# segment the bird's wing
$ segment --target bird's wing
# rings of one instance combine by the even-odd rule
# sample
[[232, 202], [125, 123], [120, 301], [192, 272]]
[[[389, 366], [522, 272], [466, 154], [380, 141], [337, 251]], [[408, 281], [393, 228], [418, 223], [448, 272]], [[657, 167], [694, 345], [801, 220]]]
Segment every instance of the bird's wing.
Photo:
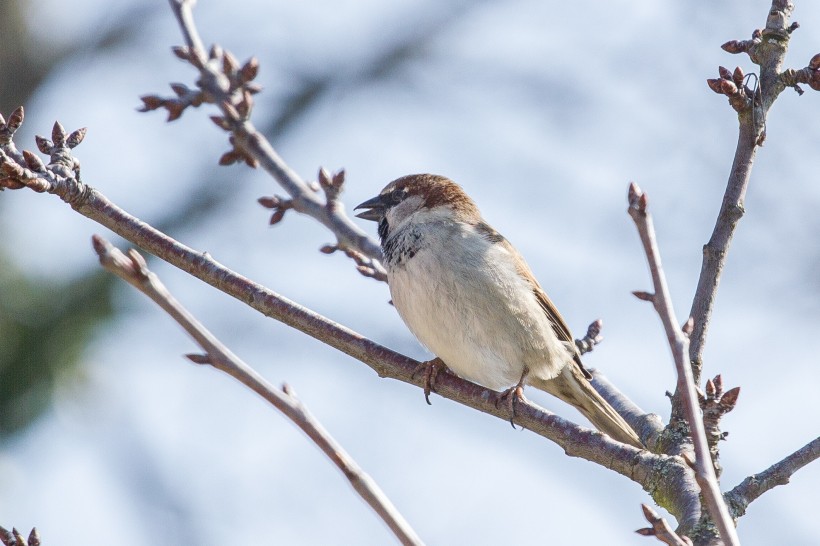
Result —
[[531, 287], [533, 293], [549, 320], [554, 332], [560, 341], [564, 342], [573, 354], [573, 359], [580, 368], [586, 379], [592, 379], [591, 375], [583, 366], [571, 332], [566, 322], [553, 303], [539, 284], [525, 260], [509, 241], [485, 222], [482, 222], [476, 225], [476, 229], [490, 242], [502, 245], [509, 252], [515, 263], [516, 269], [521, 276]]

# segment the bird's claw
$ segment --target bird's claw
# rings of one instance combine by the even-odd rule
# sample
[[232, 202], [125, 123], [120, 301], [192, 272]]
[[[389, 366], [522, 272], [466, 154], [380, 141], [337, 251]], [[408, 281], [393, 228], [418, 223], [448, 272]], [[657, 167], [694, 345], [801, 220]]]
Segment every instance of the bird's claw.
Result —
[[423, 371], [424, 375], [424, 380], [423, 384], [425, 399], [428, 405], [432, 405], [429, 399], [430, 393], [435, 391], [435, 384], [437, 376], [442, 370], [446, 370], [446, 366], [442, 360], [436, 357], [435, 359], [421, 363], [420, 365], [416, 367], [411, 376], [414, 379], [419, 372]]
[[510, 424], [515, 429], [515, 425], [514, 420], [516, 416], [516, 406], [520, 400], [525, 400], [523, 392], [523, 385], [519, 383], [519, 384], [512, 387], [500, 393], [497, 397], [495, 403], [496, 408], [498, 408], [502, 402], [506, 405], [510, 415]]

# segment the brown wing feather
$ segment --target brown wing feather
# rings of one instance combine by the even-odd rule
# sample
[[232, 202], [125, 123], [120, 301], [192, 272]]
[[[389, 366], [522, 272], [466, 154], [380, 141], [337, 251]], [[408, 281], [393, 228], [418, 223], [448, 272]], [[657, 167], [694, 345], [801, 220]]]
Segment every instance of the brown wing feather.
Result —
[[573, 359], [587, 379], [592, 379], [592, 375], [587, 371], [582, 362], [576, 348], [574, 338], [566, 322], [554, 304], [540, 286], [531, 271], [528, 265], [523, 258], [508, 241], [504, 240], [502, 243], [514, 257], [516, 263], [516, 267], [521, 276], [526, 279], [531, 286], [534, 295], [547, 316], [552, 326], [553, 330], [560, 341], [567, 342], [573, 353]]

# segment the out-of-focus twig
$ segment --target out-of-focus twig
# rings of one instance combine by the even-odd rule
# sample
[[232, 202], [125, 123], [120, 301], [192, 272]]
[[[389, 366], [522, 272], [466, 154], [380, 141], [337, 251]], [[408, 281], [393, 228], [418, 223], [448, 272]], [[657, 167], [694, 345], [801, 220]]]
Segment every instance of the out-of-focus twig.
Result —
[[366, 503], [370, 505], [396, 536], [403, 545], [421, 545], [422, 541], [409, 524], [370, 476], [362, 470], [344, 449], [325, 429], [296, 396], [288, 385], [284, 385], [281, 391], [271, 385], [251, 367], [234, 354], [225, 346], [173, 297], [156, 275], [148, 269], [144, 258], [132, 248], [127, 255], [96, 234], [93, 238], [93, 246], [105, 268], [131, 284], [156, 303], [186, 331], [206, 353], [189, 355], [189, 359], [198, 364], [208, 364], [230, 375], [261, 396], [299, 427], [339, 469]]
[[734, 524], [727, 509], [720, 491], [706, 438], [691, 367], [688, 358], [689, 339], [688, 335], [691, 331], [691, 318], [682, 329], [678, 324], [662, 265], [651, 216], [647, 211], [648, 198], [635, 183], [631, 183], [628, 196], [629, 206], [628, 211], [636, 226], [647, 258], [653, 284], [654, 293], [640, 292], [635, 295], [640, 298], [651, 302], [662, 321], [673, 356], [678, 377], [677, 390], [681, 393], [687, 423], [688, 423], [695, 451], [695, 475], [711, 518], [717, 527], [726, 546], [738, 546], [739, 541]]
[[[221, 114], [210, 117], [216, 125], [230, 134], [231, 149], [221, 156], [220, 164], [227, 165], [241, 160], [253, 167], [260, 166], [278, 182], [288, 195], [287, 199], [278, 198], [271, 224], [278, 223], [289, 209], [311, 216], [330, 230], [337, 238], [337, 246], [343, 250], [351, 250], [360, 272], [370, 277], [382, 280], [386, 277], [382, 266], [380, 246], [373, 240], [346, 215], [343, 203], [339, 198], [344, 182], [344, 172], [340, 171], [331, 177], [324, 169], [320, 169], [318, 183], [308, 184], [288, 166], [265, 137], [250, 121], [254, 96], [261, 88], [253, 82], [259, 70], [259, 63], [254, 57], [241, 65], [229, 51], [215, 45], [206, 51], [195, 24], [192, 11], [194, 0], [168, 0], [177, 19], [186, 45], [174, 48], [175, 55], [193, 66], [200, 73], [194, 89], [181, 84], [171, 84], [176, 96], [164, 98], [156, 95], [144, 95], [142, 111], [167, 109], [169, 121], [179, 118], [186, 109], [210, 102], [219, 108]], [[364, 260], [368, 262], [365, 268], [361, 266]]]
[[41, 546], [41, 540], [38, 532], [36, 528], [33, 527], [27, 539], [15, 528], [9, 531], [0, 526], [0, 539], [4, 546]]

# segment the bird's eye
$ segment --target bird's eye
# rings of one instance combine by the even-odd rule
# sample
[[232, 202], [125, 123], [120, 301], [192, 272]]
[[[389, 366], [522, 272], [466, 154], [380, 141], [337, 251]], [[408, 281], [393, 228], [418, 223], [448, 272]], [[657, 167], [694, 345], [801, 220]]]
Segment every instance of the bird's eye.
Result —
[[390, 197], [392, 203], [396, 204], [402, 201], [405, 196], [405, 189], [396, 189], [391, 192]]

